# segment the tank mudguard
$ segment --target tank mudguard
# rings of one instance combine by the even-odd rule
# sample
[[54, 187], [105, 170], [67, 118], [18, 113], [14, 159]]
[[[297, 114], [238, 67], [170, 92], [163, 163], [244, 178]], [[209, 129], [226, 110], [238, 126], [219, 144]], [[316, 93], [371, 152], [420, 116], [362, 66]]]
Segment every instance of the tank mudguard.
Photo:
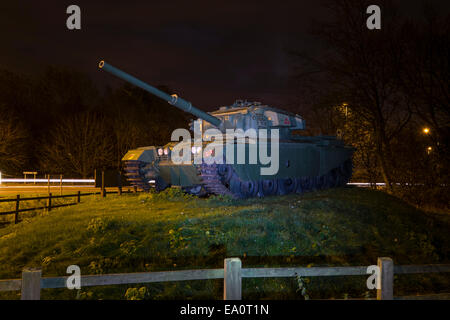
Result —
[[148, 146], [150, 147], [143, 147], [131, 150], [130, 150], [126, 153], [122, 159], [122, 161], [129, 161], [133, 160], [140, 161], [147, 163], [151, 163], [155, 160], [157, 155], [157, 151], [156, 147], [152, 146]]

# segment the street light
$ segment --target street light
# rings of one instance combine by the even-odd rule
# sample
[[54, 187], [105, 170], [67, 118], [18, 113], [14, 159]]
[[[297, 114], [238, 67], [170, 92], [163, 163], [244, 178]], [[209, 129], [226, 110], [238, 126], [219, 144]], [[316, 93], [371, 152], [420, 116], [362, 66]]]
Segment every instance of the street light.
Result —
[[427, 154], [430, 154], [431, 150], [432, 152], [432, 147], [430, 146], [428, 146], [427, 149]]
[[346, 120], [347, 122], [348, 114], [348, 104], [344, 102], [342, 105], [345, 109], [345, 112]]
[[423, 133], [425, 134], [429, 134], [430, 130], [428, 127], [424, 127], [426, 128], [423, 128]]

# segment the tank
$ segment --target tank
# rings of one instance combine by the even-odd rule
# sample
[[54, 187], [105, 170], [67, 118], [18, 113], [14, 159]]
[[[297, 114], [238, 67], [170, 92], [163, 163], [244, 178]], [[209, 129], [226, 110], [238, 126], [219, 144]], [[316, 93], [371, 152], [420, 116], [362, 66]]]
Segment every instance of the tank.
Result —
[[[299, 115], [256, 102], [238, 100], [229, 106], [222, 106], [218, 110], [207, 113], [194, 107], [191, 103], [174, 94], [170, 95], [102, 61], [98, 67], [159, 97], [174, 106], [198, 118], [190, 123], [190, 129], [198, 135], [182, 142], [173, 141], [161, 146], [150, 146], [129, 150], [122, 159], [128, 181], [139, 189], [147, 191], [153, 188], [158, 192], [170, 187], [179, 187], [188, 193], [200, 196], [209, 194], [226, 195], [236, 198], [260, 197], [298, 193], [343, 186], [350, 180], [352, 173], [352, 155], [355, 149], [334, 136], [306, 136], [305, 120]], [[172, 155], [185, 143], [185, 149], [190, 151], [191, 159], [181, 163], [174, 161]], [[217, 140], [217, 133], [222, 133], [227, 139]], [[222, 150], [221, 154], [215, 154], [215, 150]], [[261, 157], [255, 161], [254, 155]], [[233, 132], [241, 134], [233, 136]], [[207, 161], [213, 158], [217, 161]]]

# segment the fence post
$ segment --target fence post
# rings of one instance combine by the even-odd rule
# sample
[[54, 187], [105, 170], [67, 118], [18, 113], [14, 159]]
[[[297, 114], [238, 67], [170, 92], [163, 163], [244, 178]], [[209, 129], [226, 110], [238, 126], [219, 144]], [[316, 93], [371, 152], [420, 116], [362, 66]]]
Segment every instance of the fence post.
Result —
[[22, 275], [21, 296], [21, 300], [40, 300], [41, 280], [41, 275], [42, 271], [38, 268], [27, 268], [23, 270]]
[[133, 186], [134, 192], [135, 193], [137, 193], [137, 186]]
[[52, 199], [52, 193], [49, 193], [48, 202], [48, 211], [51, 211]]
[[79, 190], [77, 193], [77, 203], [80, 203], [81, 192]]
[[238, 258], [228, 258], [224, 260], [224, 300], [241, 300], [242, 286], [241, 268], [242, 266], [241, 260]]
[[394, 269], [394, 264], [392, 259], [388, 257], [379, 257], [378, 260], [378, 266], [380, 270], [380, 280], [379, 278], [380, 289], [377, 289], [377, 300], [393, 300], [393, 291]]
[[60, 176], [60, 195], [62, 195], [63, 191], [62, 179], [63, 175], [61, 173]]
[[106, 197], [105, 183], [104, 176], [104, 170], [102, 170], [102, 182], [101, 191], [102, 197]]
[[121, 196], [122, 194], [122, 187], [120, 186], [118, 186], [118, 195]]
[[50, 174], [48, 174], [47, 177], [48, 181], [47, 186], [48, 184], [48, 192], [50, 195]]
[[16, 225], [18, 222], [19, 213], [20, 199], [20, 195], [17, 195], [16, 202], [15, 220], [14, 224], [15, 223]]

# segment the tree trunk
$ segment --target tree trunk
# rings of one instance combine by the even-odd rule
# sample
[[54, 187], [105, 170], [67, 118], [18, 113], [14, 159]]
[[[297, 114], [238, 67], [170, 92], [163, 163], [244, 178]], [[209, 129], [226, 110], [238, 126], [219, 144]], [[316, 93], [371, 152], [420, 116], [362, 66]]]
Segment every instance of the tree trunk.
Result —
[[392, 171], [391, 171], [394, 167], [394, 162], [392, 158], [392, 154], [390, 148], [390, 146], [383, 132], [379, 131], [377, 135], [376, 147], [377, 149], [377, 156], [380, 166], [381, 172], [386, 189], [389, 193], [393, 193], [392, 176]]
[[391, 180], [390, 171], [388, 167], [387, 162], [384, 156], [379, 152], [377, 152], [377, 156], [380, 164], [381, 174], [382, 174], [383, 180], [389, 193], [392, 193], [392, 187]]

